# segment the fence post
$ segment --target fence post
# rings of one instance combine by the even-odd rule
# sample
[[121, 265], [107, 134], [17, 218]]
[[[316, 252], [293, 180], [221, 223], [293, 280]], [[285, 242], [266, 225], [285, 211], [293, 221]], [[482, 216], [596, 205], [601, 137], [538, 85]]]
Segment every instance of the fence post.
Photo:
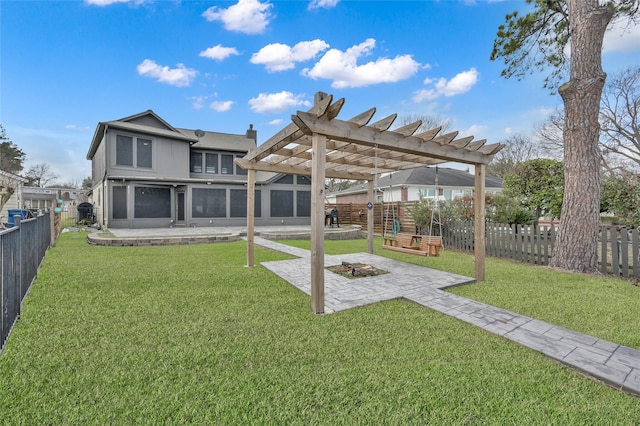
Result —
[[50, 225], [50, 246], [53, 247], [55, 246], [56, 235], [55, 230], [55, 215], [52, 209], [49, 211]]
[[629, 264], [629, 243], [628, 232], [627, 228], [621, 230], [619, 246], [620, 244], [619, 250], [621, 273], [622, 277], [628, 278], [630, 269]]

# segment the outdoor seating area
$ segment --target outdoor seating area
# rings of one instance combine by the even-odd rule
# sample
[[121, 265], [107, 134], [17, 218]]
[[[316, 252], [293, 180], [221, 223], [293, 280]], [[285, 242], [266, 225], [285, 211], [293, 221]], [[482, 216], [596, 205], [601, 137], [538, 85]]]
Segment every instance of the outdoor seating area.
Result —
[[384, 237], [383, 249], [421, 256], [439, 256], [442, 245], [442, 237], [438, 236], [417, 235], [405, 234], [398, 234], [392, 237], [388, 235]]
[[328, 226], [332, 228], [336, 225], [336, 227], [340, 227], [339, 222], [339, 212], [336, 207], [333, 207], [333, 208], [329, 210], [325, 210], [325, 226]]

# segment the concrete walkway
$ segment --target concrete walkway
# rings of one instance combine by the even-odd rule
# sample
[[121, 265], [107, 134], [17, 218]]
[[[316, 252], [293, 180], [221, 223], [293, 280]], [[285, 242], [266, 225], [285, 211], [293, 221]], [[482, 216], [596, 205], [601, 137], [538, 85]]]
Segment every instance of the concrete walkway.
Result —
[[[325, 313], [335, 312], [387, 300], [402, 298], [418, 303], [426, 307], [461, 320], [540, 352], [562, 363], [577, 369], [616, 388], [640, 397], [640, 351], [505, 310], [442, 291], [446, 288], [472, 282], [471, 278], [448, 273], [365, 253], [337, 255], [325, 255], [325, 266], [339, 265], [344, 261], [371, 264], [390, 272], [379, 276], [349, 279], [325, 270]], [[290, 260], [266, 262], [261, 264], [310, 296], [310, 251], [255, 237], [255, 244], [298, 257]]]

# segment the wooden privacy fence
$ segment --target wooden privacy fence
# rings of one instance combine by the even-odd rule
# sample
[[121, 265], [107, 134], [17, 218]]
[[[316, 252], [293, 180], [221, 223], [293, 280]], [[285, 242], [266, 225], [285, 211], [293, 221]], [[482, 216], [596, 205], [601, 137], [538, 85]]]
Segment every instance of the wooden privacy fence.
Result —
[[[380, 235], [392, 233], [392, 223], [394, 219], [399, 221], [400, 225], [400, 232], [404, 233], [413, 234], [416, 232], [416, 227], [411, 215], [410, 209], [416, 202], [389, 202], [385, 203], [373, 203], [374, 219], [374, 234]], [[346, 225], [359, 225], [366, 230], [367, 224], [367, 203], [337, 203], [335, 204], [325, 204], [325, 210], [329, 210], [334, 207], [338, 208], [340, 223]]]
[[[511, 225], [486, 222], [486, 255], [511, 259], [518, 261], [540, 265], [548, 265], [552, 255], [558, 229], [552, 225]], [[597, 253], [599, 261], [599, 268], [602, 273], [628, 278], [640, 278], [640, 230], [603, 224], [600, 231]], [[400, 233], [416, 234], [416, 227], [410, 213], [415, 202], [374, 203], [374, 233], [380, 235], [392, 233], [391, 222], [395, 219], [400, 222]], [[473, 221], [449, 220], [443, 217], [442, 222], [443, 243], [445, 248], [463, 251], [474, 251], [474, 236]], [[341, 225], [357, 224], [366, 229], [367, 221], [367, 203], [339, 203], [326, 205], [327, 209], [337, 206]], [[440, 231], [436, 226], [434, 232]]]
[[[540, 265], [548, 265], [552, 255], [558, 229], [552, 225], [537, 226], [531, 225], [511, 225], [488, 223], [486, 225], [486, 242], [485, 247], [487, 255]], [[599, 268], [602, 273], [628, 278], [640, 278], [640, 232], [636, 229], [628, 229], [624, 227], [610, 226], [603, 225], [600, 230], [597, 253], [599, 261]], [[443, 241], [446, 248], [464, 251], [473, 251], [474, 245], [473, 221], [445, 221], [443, 225]]]
[[0, 258], [1, 264], [0, 287], [0, 355], [12, 328], [20, 315], [21, 305], [36, 277], [38, 269], [51, 242], [51, 224], [50, 213], [46, 213], [34, 218], [16, 221], [16, 226], [4, 231], [0, 232]]

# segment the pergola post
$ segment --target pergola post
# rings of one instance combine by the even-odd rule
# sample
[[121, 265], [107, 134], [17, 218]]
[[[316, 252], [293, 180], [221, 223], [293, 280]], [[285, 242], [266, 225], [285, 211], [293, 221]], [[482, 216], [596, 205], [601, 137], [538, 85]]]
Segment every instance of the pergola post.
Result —
[[255, 211], [255, 183], [256, 171], [253, 169], [249, 169], [247, 175], [247, 266], [250, 267], [254, 266], [254, 233]]
[[481, 282], [485, 280], [485, 171], [486, 167], [485, 164], [477, 164], [475, 166], [474, 208], [474, 245], [475, 267], [475, 278], [477, 282]]
[[324, 237], [325, 215], [324, 211], [325, 185], [326, 137], [315, 133], [312, 135], [311, 182], [311, 286], [312, 309], [313, 313], [318, 314], [324, 313]]
[[[374, 208], [369, 209], [367, 205], [367, 250], [369, 254], [374, 254]], [[367, 195], [368, 203], [371, 203], [372, 206], [375, 205], [374, 200], [374, 180], [368, 180]]]

